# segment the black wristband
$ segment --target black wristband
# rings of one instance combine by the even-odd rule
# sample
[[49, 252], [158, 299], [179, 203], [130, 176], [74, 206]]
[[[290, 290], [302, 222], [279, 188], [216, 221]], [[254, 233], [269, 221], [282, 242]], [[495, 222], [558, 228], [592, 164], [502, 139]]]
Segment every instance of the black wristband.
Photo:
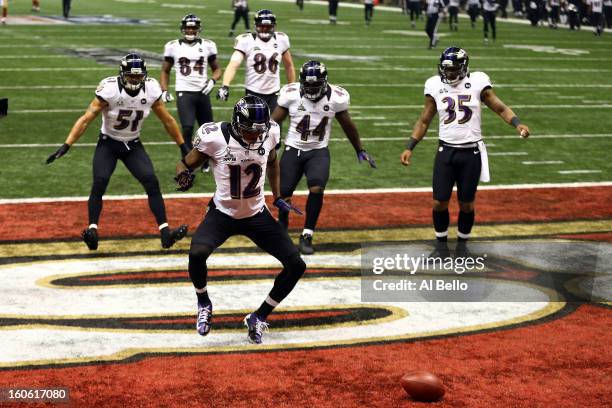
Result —
[[517, 128], [516, 127], [521, 124], [521, 122], [518, 117], [514, 116], [510, 121], [510, 123], [513, 127]]
[[413, 150], [420, 141], [421, 140], [414, 139], [416, 138], [411, 138], [409, 142], [407, 143], [406, 148], [411, 151]]

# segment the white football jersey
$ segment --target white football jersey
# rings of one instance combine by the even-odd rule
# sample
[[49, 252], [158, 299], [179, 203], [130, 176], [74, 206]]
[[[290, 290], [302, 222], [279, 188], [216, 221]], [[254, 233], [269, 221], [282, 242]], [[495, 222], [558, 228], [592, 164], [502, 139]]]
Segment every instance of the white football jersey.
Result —
[[481, 93], [485, 88], [493, 88], [489, 78], [484, 72], [473, 72], [462, 80], [455, 86], [443, 83], [439, 75], [433, 76], [426, 81], [425, 85], [424, 94], [434, 98], [439, 116], [439, 140], [453, 144], [458, 144], [481, 141]]
[[468, 0], [467, 2], [468, 6], [475, 6], [480, 7], [480, 0]]
[[[280, 139], [280, 128], [275, 122], [271, 122], [272, 125], [268, 133], [268, 137], [263, 144], [264, 154], [259, 154], [257, 150], [248, 150], [237, 140], [232, 136], [230, 131], [231, 125], [227, 122], [206, 123], [199, 128], [193, 141], [194, 148], [210, 157], [211, 164], [216, 185], [216, 189], [213, 199], [217, 209], [233, 218], [238, 219], [254, 216], [265, 207], [264, 187], [268, 157], [271, 151], [274, 150]], [[259, 143], [251, 146], [258, 147]]]
[[483, 10], [492, 12], [497, 10], [498, 9], [498, 5], [496, 1], [497, 0], [484, 0], [483, 3]]
[[168, 42], [165, 46], [164, 51], [164, 58], [172, 58], [175, 70], [175, 92], [188, 91], [201, 91], [204, 87], [208, 79], [208, 57], [217, 55], [217, 48], [215, 42], [205, 39], [197, 39], [192, 44], [181, 39]]
[[284, 33], [280, 32], [276, 32], [269, 41], [263, 41], [254, 33], [248, 33], [237, 36], [235, 40], [234, 49], [241, 52], [245, 55], [246, 63], [245, 88], [253, 92], [268, 95], [278, 92], [280, 88], [280, 65], [283, 55], [290, 47], [289, 37]]
[[601, 0], [587, 0], [587, 5], [590, 5], [591, 7], [591, 12], [594, 13], [602, 13], [603, 9], [603, 1]]
[[140, 136], [143, 120], [150, 115], [152, 105], [159, 99], [162, 93], [161, 88], [157, 80], [153, 78], [147, 78], [144, 85], [140, 90], [136, 96], [132, 96], [127, 93], [121, 84], [118, 77], [108, 77], [101, 81], [95, 92], [96, 96], [109, 104], [102, 112], [102, 121], [101, 132], [113, 139], [124, 142], [135, 140]]
[[278, 105], [289, 110], [290, 124], [285, 142], [285, 145], [304, 151], [328, 147], [331, 130], [332, 122], [335, 117], [336, 113], [348, 110], [350, 101], [350, 96], [346, 89], [328, 83], [328, 91], [319, 101], [314, 102], [302, 96], [300, 92], [300, 83], [293, 83], [284, 86], [281, 90], [277, 101]]

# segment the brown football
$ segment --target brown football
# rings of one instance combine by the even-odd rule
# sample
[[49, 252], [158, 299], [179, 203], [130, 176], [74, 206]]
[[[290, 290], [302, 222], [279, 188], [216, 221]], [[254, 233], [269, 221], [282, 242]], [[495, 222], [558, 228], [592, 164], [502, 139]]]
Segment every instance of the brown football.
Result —
[[445, 393], [444, 387], [440, 379], [432, 373], [425, 371], [414, 371], [404, 375], [401, 379], [400, 382], [405, 391], [415, 400], [427, 402], [435, 401], [441, 398]]

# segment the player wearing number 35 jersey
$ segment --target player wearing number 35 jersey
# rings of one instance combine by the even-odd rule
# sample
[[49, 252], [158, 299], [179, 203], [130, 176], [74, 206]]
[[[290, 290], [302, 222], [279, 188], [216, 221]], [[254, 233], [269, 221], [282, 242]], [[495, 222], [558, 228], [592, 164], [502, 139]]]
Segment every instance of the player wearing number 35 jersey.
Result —
[[234, 52], [226, 69], [223, 78], [223, 86], [218, 90], [217, 99], [228, 100], [229, 94], [229, 87], [242, 61], [246, 60], [245, 86], [246, 94], [260, 96], [267, 104], [272, 112], [276, 106], [276, 101], [280, 85], [280, 63], [283, 63], [288, 83], [295, 82], [295, 75], [293, 63], [290, 51], [290, 44], [288, 36], [284, 33], [275, 31], [276, 17], [270, 10], [265, 9], [258, 11], [255, 15], [256, 33], [243, 34], [236, 37], [234, 47]]
[[[313, 254], [312, 238], [323, 203], [323, 193], [329, 177], [330, 165], [330, 156], [328, 147], [333, 119], [337, 119], [356, 152], [359, 161], [366, 160], [375, 168], [374, 160], [363, 149], [357, 129], [348, 112], [350, 99], [349, 93], [345, 89], [328, 83], [326, 66], [318, 61], [308, 61], [300, 69], [300, 82], [289, 84], [283, 87], [278, 98], [278, 105], [271, 118], [279, 123], [289, 116], [290, 124], [281, 161], [281, 197], [290, 200], [296, 187], [302, 176], [306, 175], [309, 192], [306, 208], [306, 218], [299, 245], [302, 254]], [[279, 222], [287, 229], [289, 212], [281, 210], [279, 214]]]
[[161, 235], [162, 246], [167, 249], [186, 235], [188, 226], [184, 225], [174, 230], [169, 230], [164, 203], [153, 165], [140, 140], [140, 133], [144, 119], [153, 111], [163, 124], [166, 130], [179, 146], [185, 155], [188, 151], [176, 122], [166, 109], [164, 104], [160, 99], [162, 93], [158, 81], [147, 77], [146, 62], [137, 54], [129, 54], [121, 60], [119, 76], [104, 79], [95, 91], [95, 97], [84, 114], [75, 123], [63, 145], [47, 159], [47, 165], [66, 154], [71, 146], [84, 134], [89, 124], [102, 112], [102, 126], [93, 159], [93, 183], [88, 203], [89, 227], [83, 231], [82, 238], [91, 251], [98, 248], [98, 223], [102, 208], [102, 198], [119, 159], [143, 186], [148, 196], [149, 206], [157, 221]]
[[474, 201], [479, 180], [489, 182], [488, 160], [481, 132], [481, 102], [485, 104], [506, 122], [516, 128], [518, 134], [524, 138], [529, 137], [529, 128], [521, 122], [511, 109], [502, 102], [495, 94], [488, 76], [482, 72], [469, 73], [468, 65], [469, 59], [466, 50], [455, 47], [449, 47], [441, 54], [438, 70], [439, 74], [427, 80], [425, 86], [425, 105], [420, 117], [415, 124], [410, 141], [400, 157], [401, 163], [406, 166], [410, 164], [413, 149], [423, 139], [432, 120], [437, 111], [439, 118], [439, 145], [434, 164], [433, 185], [433, 220], [436, 237], [442, 248], [446, 248], [449, 220], [448, 204], [455, 184], [460, 208], [458, 219], [458, 242], [464, 242], [469, 238], [474, 222]]
[[207, 159], [211, 165], [216, 185], [216, 189], [205, 217], [193, 236], [189, 253], [189, 274], [195, 288], [198, 301], [198, 315], [195, 327], [200, 335], [205, 336], [211, 330], [213, 305], [207, 289], [207, 260], [213, 251], [233, 235], [245, 235], [261, 248], [279, 260], [283, 267], [266, 299], [256, 311], [246, 316], [245, 323], [248, 328], [248, 339], [254, 343], [261, 343], [263, 333], [267, 328], [266, 318], [272, 311], [292, 290], [305, 271], [305, 265], [287, 233], [270, 214], [264, 199], [264, 179], [269, 178], [275, 207], [297, 210], [279, 198], [279, 165], [275, 148], [280, 138], [279, 126], [271, 121], [269, 110], [265, 102], [256, 96], [248, 95], [238, 101], [235, 106], [231, 123], [225, 122], [209, 123], [200, 127], [194, 140], [194, 148], [177, 166], [177, 181], [181, 191], [189, 190], [195, 177], [193, 170]]

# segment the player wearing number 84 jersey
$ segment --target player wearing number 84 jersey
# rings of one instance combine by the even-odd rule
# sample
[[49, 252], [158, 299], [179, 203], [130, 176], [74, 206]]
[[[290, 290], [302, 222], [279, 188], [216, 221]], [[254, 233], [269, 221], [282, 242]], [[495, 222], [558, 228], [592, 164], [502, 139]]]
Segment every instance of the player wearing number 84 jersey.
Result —
[[529, 137], [529, 128], [520, 122], [512, 110], [497, 97], [488, 76], [482, 72], [470, 73], [468, 67], [469, 59], [466, 50], [456, 47], [449, 47], [441, 54], [438, 69], [439, 74], [427, 80], [425, 86], [425, 103], [423, 111], [414, 126], [411, 139], [400, 157], [401, 163], [406, 166], [410, 164], [413, 150], [424, 136], [437, 111], [439, 118], [439, 145], [434, 164], [433, 185], [433, 220], [436, 237], [443, 249], [447, 240], [449, 220], [448, 204], [455, 184], [460, 208], [458, 219], [458, 241], [463, 242], [469, 238], [474, 222], [474, 203], [479, 180], [489, 182], [488, 160], [481, 132], [481, 102], [485, 104], [507, 123], [516, 128], [518, 134], [524, 138]]

